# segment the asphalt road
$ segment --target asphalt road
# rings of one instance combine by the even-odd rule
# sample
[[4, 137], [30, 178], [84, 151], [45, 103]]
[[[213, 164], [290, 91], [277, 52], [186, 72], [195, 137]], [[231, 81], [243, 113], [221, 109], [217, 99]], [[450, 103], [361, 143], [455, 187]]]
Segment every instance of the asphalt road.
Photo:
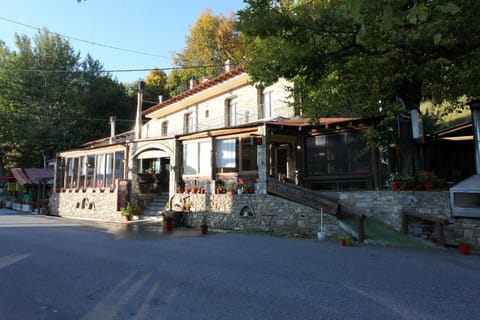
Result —
[[480, 256], [462, 256], [452, 249], [424, 249], [386, 248], [372, 245], [344, 247], [335, 242], [329, 242], [227, 233], [213, 233], [203, 237], [198, 230], [189, 230], [166, 235], [156, 226], [130, 228], [109, 224], [100, 224], [95, 228], [74, 220], [51, 217], [9, 214], [0, 216], [0, 319], [268, 319], [478, 319], [480, 315]]

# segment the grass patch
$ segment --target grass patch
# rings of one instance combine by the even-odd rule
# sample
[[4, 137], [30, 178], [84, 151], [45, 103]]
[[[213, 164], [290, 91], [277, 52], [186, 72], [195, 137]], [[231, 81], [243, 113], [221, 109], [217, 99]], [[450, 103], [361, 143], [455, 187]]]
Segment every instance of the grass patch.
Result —
[[[420, 248], [429, 247], [425, 243], [419, 240], [413, 238], [409, 236], [397, 231], [383, 223], [371, 217], [367, 217], [364, 222], [365, 232], [365, 238], [372, 241], [377, 244], [387, 246], [394, 246], [415, 247]], [[356, 222], [354, 218], [347, 217], [347, 218], [341, 220], [347, 224], [355, 230], [357, 229]]]

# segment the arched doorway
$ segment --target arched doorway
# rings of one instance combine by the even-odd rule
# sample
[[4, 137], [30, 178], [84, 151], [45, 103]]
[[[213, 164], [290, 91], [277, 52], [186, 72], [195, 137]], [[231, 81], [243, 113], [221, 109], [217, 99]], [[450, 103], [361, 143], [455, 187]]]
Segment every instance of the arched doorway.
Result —
[[170, 163], [170, 155], [162, 149], [155, 148], [151, 148], [142, 151], [136, 156], [138, 181], [140, 193], [160, 193], [169, 191]]

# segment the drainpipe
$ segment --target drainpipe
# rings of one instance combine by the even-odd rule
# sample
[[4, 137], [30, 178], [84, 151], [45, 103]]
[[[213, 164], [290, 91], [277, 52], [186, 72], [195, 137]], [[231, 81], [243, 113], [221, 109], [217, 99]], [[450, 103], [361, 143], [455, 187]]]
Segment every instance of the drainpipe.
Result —
[[135, 139], [141, 139], [142, 131], [141, 133], [142, 127], [142, 112], [143, 92], [144, 86], [145, 84], [143, 80], [139, 80], [139, 86], [137, 100], [137, 111], [136, 115], [135, 134]]

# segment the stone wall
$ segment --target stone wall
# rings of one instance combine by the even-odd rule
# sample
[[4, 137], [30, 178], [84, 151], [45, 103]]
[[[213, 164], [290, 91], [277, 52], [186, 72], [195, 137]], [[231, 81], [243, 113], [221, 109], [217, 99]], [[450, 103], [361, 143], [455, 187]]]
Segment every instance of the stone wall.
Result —
[[107, 190], [103, 193], [98, 190], [89, 189], [84, 192], [80, 191], [64, 192], [56, 193], [50, 196], [49, 205], [49, 213], [55, 215], [66, 217], [92, 219], [106, 221], [119, 222], [124, 220], [119, 211], [116, 211], [117, 203], [117, 192], [110, 192]]
[[[458, 239], [480, 246], [480, 219], [460, 218], [451, 218], [449, 191], [417, 191], [413, 192], [393, 191], [380, 191], [341, 192], [337, 194], [339, 199], [360, 210], [368, 216], [374, 217], [397, 230], [401, 229], [401, 220], [400, 213], [402, 209], [408, 209], [420, 213], [438, 215], [449, 219], [445, 229], [445, 234], [448, 245], [456, 245]], [[419, 219], [413, 218], [409, 220], [409, 232], [413, 235], [430, 241], [436, 239], [433, 224]]]
[[[271, 231], [280, 233], [297, 234], [315, 234], [320, 228], [321, 218], [321, 214], [320, 210], [315, 209], [271, 195], [261, 194], [245, 194], [239, 195], [219, 194], [191, 194], [188, 199], [191, 207], [191, 212], [188, 219], [189, 224], [193, 226], [200, 226], [205, 216], [209, 226], [213, 228], [233, 230], [242, 230]], [[333, 237], [342, 234], [335, 217], [325, 213], [323, 217], [323, 230], [327, 232], [328, 236]]]
[[[206, 216], [209, 227], [218, 229], [237, 230], [271, 231], [290, 234], [314, 234], [320, 229], [320, 211], [282, 198], [266, 194], [246, 194], [240, 195], [218, 194], [191, 194], [179, 196], [188, 198], [191, 210], [188, 216], [188, 224], [199, 227]], [[421, 213], [439, 215], [449, 219], [445, 229], [447, 244], [456, 245], [457, 240], [462, 240], [480, 247], [480, 219], [460, 218], [451, 218], [448, 192], [435, 191], [431, 192], [423, 191], [408, 192], [394, 191], [363, 191], [361, 192], [340, 192], [332, 195], [351, 206], [359, 209], [368, 216], [374, 217], [397, 230], [401, 229], [401, 220], [400, 213], [402, 209], [409, 209]], [[84, 192], [64, 192], [53, 194], [50, 198], [50, 213], [56, 215], [77, 218], [86, 218], [107, 221], [120, 222], [124, 219], [116, 209], [117, 193], [103, 192], [88, 190]], [[409, 230], [412, 235], [428, 240], [435, 240], [434, 228], [431, 223], [412, 218], [409, 222]], [[324, 214], [324, 229], [329, 237], [336, 237], [343, 234], [334, 216]]]

